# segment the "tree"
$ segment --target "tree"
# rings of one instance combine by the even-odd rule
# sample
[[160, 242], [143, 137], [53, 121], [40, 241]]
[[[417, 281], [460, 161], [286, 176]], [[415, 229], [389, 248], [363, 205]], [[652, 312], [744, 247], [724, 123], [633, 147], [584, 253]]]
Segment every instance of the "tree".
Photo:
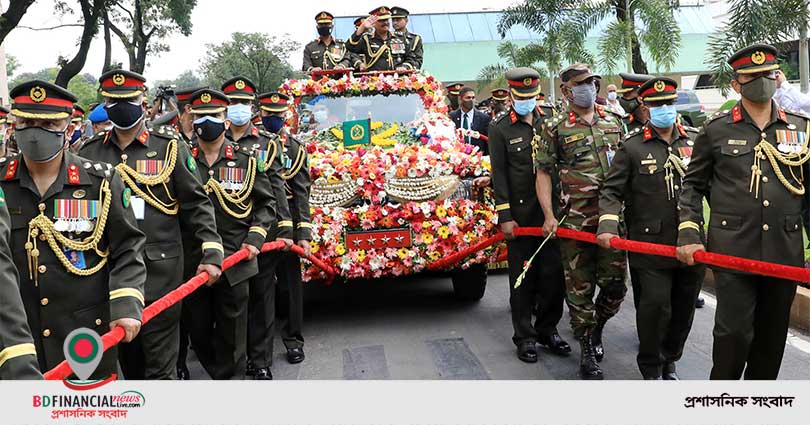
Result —
[[736, 50], [756, 42], [777, 43], [793, 39], [796, 35], [796, 29], [806, 25], [810, 18], [809, 0], [732, 0], [729, 10], [729, 21], [710, 36], [708, 46], [707, 61], [711, 66], [714, 84], [721, 88], [724, 95], [728, 93], [732, 76], [732, 70], [726, 61]]
[[504, 58], [505, 63], [498, 63], [485, 66], [479, 72], [478, 78], [481, 83], [479, 85], [479, 90], [489, 85], [502, 86], [507, 82], [504, 75], [508, 69], [516, 67], [530, 67], [538, 70], [542, 77], [547, 77], [546, 72], [540, 67], [540, 63], [547, 57], [546, 51], [542, 51], [543, 47], [538, 43], [531, 43], [525, 46], [521, 47], [510, 41], [505, 41], [500, 43], [497, 50], [499, 57]]
[[8, 9], [0, 17], [0, 44], [2, 44], [5, 39], [12, 30], [17, 27], [21, 19], [35, 0], [10, 0]]
[[90, 47], [94, 37], [98, 32], [98, 21], [105, 8], [105, 0], [78, 0], [83, 18], [83, 29], [81, 37], [79, 41], [79, 49], [75, 56], [69, 60], [60, 56], [58, 62], [60, 69], [55, 79], [55, 84], [64, 87], [66, 87], [73, 77], [77, 75], [84, 67]]
[[18, 69], [20, 65], [18, 60], [14, 55], [6, 54], [6, 73], [8, 78], [11, 78], [16, 70]]
[[206, 45], [208, 56], [203, 62], [200, 72], [204, 77], [205, 83], [217, 88], [226, 80], [238, 75], [248, 78], [255, 83], [260, 91], [269, 91], [277, 89], [284, 79], [292, 77], [295, 73], [287, 61], [292, 52], [296, 51], [300, 46], [299, 42], [292, 41], [288, 34], [277, 37], [261, 33], [243, 33], [237, 32], [232, 34], [232, 39], [218, 45], [210, 44]]
[[[97, 88], [98, 84], [97, 78], [90, 74], [84, 73], [73, 77], [67, 85], [67, 90], [77, 96], [79, 104], [87, 109], [89, 105], [99, 100]], [[51, 82], [55, 81], [58, 71], [57, 67], [51, 67], [32, 73], [22, 73], [15, 77], [9, 84], [9, 89], [11, 90], [18, 85], [26, 81], [34, 79], [38, 79]]]
[[[658, 67], [668, 71], [675, 64], [681, 40], [680, 31], [673, 13], [676, 3], [665, 0], [613, 0], [586, 2], [543, 0], [525, 0], [524, 2], [506, 9], [503, 13], [499, 26], [507, 29], [513, 25], [520, 24], [539, 33], [557, 37], [557, 44], [564, 43], [565, 50], [580, 53], [579, 61], [592, 62], [585, 51], [584, 44], [588, 32], [604, 19], [612, 16], [616, 19], [610, 21], [598, 41], [598, 64], [605, 71], [612, 72], [616, 69], [618, 59], [624, 57], [627, 69], [639, 73], [648, 73], [648, 67], [641, 54], [641, 44]], [[554, 55], [554, 42], [550, 41], [547, 46]], [[636, 22], [643, 24], [643, 29], [637, 27]]]
[[[129, 70], [142, 74], [146, 66], [146, 59], [148, 54], [155, 54], [169, 51], [170, 46], [160, 41], [176, 31], [186, 36], [190, 35], [192, 30], [191, 15], [193, 9], [196, 5], [196, 0], [109, 0], [108, 15], [105, 25], [120, 39], [129, 57]], [[105, 62], [105, 66], [110, 65]]]

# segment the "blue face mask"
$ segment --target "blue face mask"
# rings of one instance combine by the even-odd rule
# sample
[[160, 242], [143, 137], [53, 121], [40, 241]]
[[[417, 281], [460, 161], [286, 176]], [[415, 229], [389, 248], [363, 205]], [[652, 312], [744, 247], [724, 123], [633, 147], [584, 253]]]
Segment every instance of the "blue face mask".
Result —
[[530, 114], [535, 109], [536, 105], [536, 101], [535, 97], [530, 99], [522, 100], [513, 100], [513, 105], [514, 109], [517, 114], [522, 116]]
[[650, 121], [652, 125], [658, 128], [667, 128], [673, 125], [677, 117], [677, 111], [674, 105], [661, 105], [663, 106], [649, 108], [650, 117]]
[[279, 116], [272, 115], [262, 117], [262, 123], [265, 128], [269, 131], [273, 133], [278, 133], [283, 126], [284, 122], [284, 118]]
[[227, 116], [235, 125], [240, 126], [244, 125], [248, 123], [250, 119], [252, 114], [251, 110], [251, 106], [247, 104], [235, 104], [228, 107]]
[[71, 146], [73, 144], [81, 138], [82, 134], [81, 130], [79, 129], [75, 129], [71, 138], [70, 142]]

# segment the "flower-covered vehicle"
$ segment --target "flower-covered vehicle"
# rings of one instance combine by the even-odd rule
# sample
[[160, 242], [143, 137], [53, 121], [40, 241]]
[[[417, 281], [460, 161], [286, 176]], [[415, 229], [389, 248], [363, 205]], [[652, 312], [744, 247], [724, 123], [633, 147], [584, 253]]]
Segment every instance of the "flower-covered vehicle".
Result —
[[[373, 73], [285, 81], [280, 90], [295, 99], [295, 118], [297, 136], [307, 144], [312, 185], [310, 199], [313, 229], [312, 254], [334, 267], [342, 277], [349, 279], [408, 275], [426, 270], [432, 262], [471, 246], [497, 232], [497, 219], [489, 190], [477, 190], [472, 183], [475, 178], [489, 175], [489, 162], [474, 146], [462, 143], [446, 112], [441, 83], [425, 73], [396, 74]], [[478, 299], [485, 293], [486, 265], [499, 257], [501, 248], [489, 248], [469, 257], [452, 272], [454, 290], [461, 298]], [[324, 277], [319, 269], [310, 265], [304, 270], [305, 281]]]

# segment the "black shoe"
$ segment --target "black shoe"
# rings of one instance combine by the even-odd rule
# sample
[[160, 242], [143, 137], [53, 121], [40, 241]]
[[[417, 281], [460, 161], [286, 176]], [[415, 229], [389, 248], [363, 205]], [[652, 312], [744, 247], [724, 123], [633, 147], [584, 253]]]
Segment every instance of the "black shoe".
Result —
[[670, 363], [663, 366], [663, 380], [680, 380], [679, 377], [676, 372], [676, 368], [674, 363]]
[[604, 349], [602, 341], [602, 336], [604, 328], [606, 321], [599, 320], [591, 332], [591, 343], [595, 358], [597, 362], [601, 362], [604, 357]]
[[603, 380], [603, 374], [601, 369], [596, 361], [591, 343], [591, 336], [587, 334], [579, 338], [581, 350], [580, 373], [581, 380]]
[[176, 371], [177, 379], [180, 380], [190, 380], [190, 373], [187, 367], [188, 366], [183, 365], [181, 366], [177, 366]]
[[256, 380], [273, 380], [273, 377], [271, 372], [269, 368], [257, 368], [259, 369], [255, 369], [255, 374], [254, 372], [253, 379]]
[[554, 354], [562, 356], [568, 356], [571, 352], [571, 348], [569, 344], [561, 338], [558, 332], [554, 332], [548, 337], [540, 337], [538, 341], [539, 345], [547, 349]]
[[245, 375], [248, 376], [252, 377], [256, 375], [256, 373], [257, 369], [253, 366], [252, 362], [248, 360], [246, 366]]
[[522, 361], [528, 363], [537, 363], [537, 356], [536, 341], [526, 341], [519, 344], [517, 351], [517, 357]]
[[663, 379], [659, 376], [644, 376], [644, 380], [661, 380]]
[[695, 306], [697, 308], [703, 308], [705, 304], [705, 299], [701, 297], [698, 297], [696, 301]]
[[303, 362], [305, 358], [305, 354], [302, 347], [298, 347], [292, 348], [287, 349], [287, 356], [286, 354], [287, 359], [290, 364], [295, 364]]

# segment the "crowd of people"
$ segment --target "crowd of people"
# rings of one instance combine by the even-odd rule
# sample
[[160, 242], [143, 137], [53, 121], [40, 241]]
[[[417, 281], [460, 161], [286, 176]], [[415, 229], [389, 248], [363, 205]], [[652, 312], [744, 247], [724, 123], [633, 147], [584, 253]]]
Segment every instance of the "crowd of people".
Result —
[[[284, 124], [293, 100], [281, 92], [259, 93], [251, 80], [237, 75], [216, 88], [180, 88], [171, 112], [149, 121], [145, 106], [146, 78], [130, 71], [112, 70], [99, 77], [99, 94], [105, 101], [90, 109], [88, 126], [73, 94], [44, 80], [27, 81], [11, 90], [11, 109], [1, 115], [14, 117], [13, 139], [0, 159], [0, 285], [5, 307], [0, 313], [0, 379], [35, 379], [64, 360], [63, 339], [75, 328], [86, 327], [102, 333], [117, 325], [125, 330], [124, 343], [106, 352], [93, 377], [122, 373], [125, 379], [190, 379], [186, 360], [190, 346], [212, 379], [272, 379], [273, 339], [279, 327], [289, 363], [304, 362], [301, 264], [289, 249], [294, 243], [309, 254], [311, 237], [307, 150]], [[556, 329], [567, 304], [580, 355], [580, 377], [603, 380], [604, 330], [624, 302], [628, 269], [636, 307], [639, 370], [644, 379], [678, 380], [677, 365], [689, 333], [706, 267], [694, 262], [694, 254], [708, 246], [715, 252], [792, 266], [803, 266], [802, 215], [808, 205], [802, 177], [808, 175], [807, 116], [784, 109], [773, 100], [777, 87], [777, 51], [772, 46], [756, 44], [737, 51], [728, 61], [735, 72], [731, 87], [743, 97], [733, 108], [713, 114], [700, 130], [680, 124], [675, 106], [678, 83], [665, 76], [622, 74], [621, 88], [608, 84], [606, 100], [597, 96], [601, 79], [586, 64], [571, 64], [559, 74], [563, 104], [545, 104], [538, 72], [528, 67], [506, 71], [507, 87], [494, 89], [484, 103], [475, 104], [475, 90], [462, 84], [447, 85], [450, 114], [464, 141], [491, 158], [492, 175], [478, 183], [493, 187], [498, 223], [507, 243], [513, 341], [520, 361], [537, 363], [540, 346], [557, 356], [569, 356], [573, 350]], [[717, 300], [711, 379], [775, 379], [779, 373], [796, 282], [715, 268]], [[323, 11], [315, 17], [319, 37], [304, 48], [303, 70], [312, 73], [346, 67], [362, 71], [415, 70], [422, 66], [421, 38], [407, 31], [407, 9], [381, 7], [355, 22], [357, 29], [345, 44], [332, 38], [333, 15]], [[201, 271], [209, 275], [208, 284], [141, 327], [143, 309]], [[626, 253], [612, 248], [611, 240], [616, 237], [677, 246], [678, 260]], [[552, 237], [560, 226], [598, 234], [598, 246], [572, 240], [516, 236], [520, 227], [540, 227]], [[249, 252], [248, 260], [222, 272], [222, 259], [243, 248]], [[263, 243], [282, 242], [285, 250], [261, 253]], [[704, 223], [704, 198], [711, 209], [708, 226]]]

